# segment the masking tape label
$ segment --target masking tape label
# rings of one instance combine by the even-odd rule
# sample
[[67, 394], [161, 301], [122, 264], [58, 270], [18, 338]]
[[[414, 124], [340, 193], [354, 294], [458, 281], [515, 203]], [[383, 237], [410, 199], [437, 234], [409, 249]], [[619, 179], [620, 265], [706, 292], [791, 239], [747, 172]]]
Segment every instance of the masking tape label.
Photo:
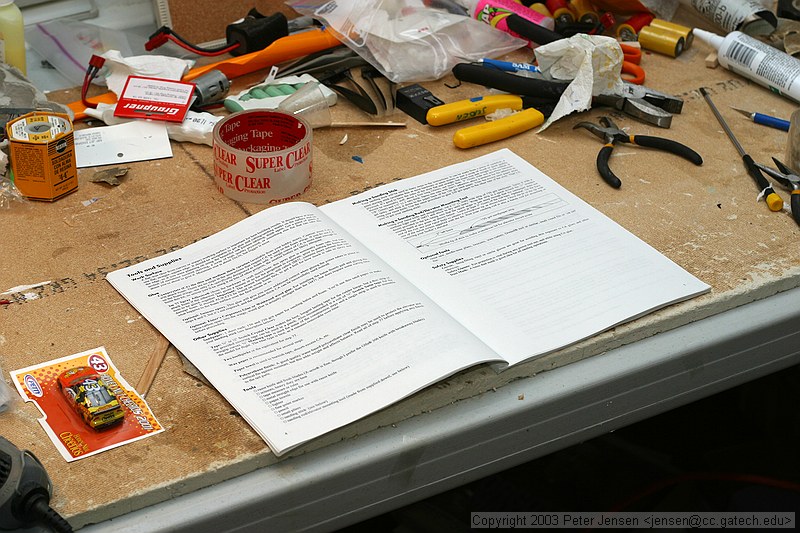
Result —
[[215, 181], [219, 191], [234, 200], [249, 203], [276, 204], [288, 201], [302, 194], [311, 186], [312, 162], [312, 128], [301, 118], [283, 113], [264, 110], [245, 110], [233, 114], [219, 121], [213, 131], [214, 171]]

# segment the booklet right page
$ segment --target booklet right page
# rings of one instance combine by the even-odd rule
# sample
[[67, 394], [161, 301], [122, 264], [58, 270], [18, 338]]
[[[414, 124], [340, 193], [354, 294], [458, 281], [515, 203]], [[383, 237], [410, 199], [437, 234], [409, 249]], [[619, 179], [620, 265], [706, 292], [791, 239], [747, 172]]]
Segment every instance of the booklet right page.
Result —
[[485, 156], [391, 184], [321, 207], [323, 211], [397, 270], [512, 364], [553, 351], [672, 303], [706, 292], [711, 288], [509, 150], [504, 149]]

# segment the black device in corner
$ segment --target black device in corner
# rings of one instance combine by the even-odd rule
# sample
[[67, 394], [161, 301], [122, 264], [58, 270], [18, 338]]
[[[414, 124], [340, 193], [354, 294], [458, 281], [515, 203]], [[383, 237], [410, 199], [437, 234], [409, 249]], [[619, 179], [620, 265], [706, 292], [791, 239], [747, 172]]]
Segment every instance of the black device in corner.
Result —
[[57, 533], [72, 533], [72, 528], [62, 517], [49, 506], [52, 484], [42, 464], [31, 452], [22, 450], [0, 435], [0, 530], [12, 531], [39, 526], [43, 526]]

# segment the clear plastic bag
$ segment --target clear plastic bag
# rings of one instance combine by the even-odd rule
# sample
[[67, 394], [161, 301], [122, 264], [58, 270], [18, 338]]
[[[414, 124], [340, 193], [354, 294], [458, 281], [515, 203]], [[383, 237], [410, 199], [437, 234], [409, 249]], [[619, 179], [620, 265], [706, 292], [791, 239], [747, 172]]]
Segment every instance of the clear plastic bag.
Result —
[[295, 0], [287, 3], [302, 15], [307, 15], [321, 21], [337, 34], [339, 39], [376, 68], [387, 78], [396, 83], [435, 80], [447, 75], [457, 63], [497, 57], [527, 45], [526, 41], [519, 39], [469, 17], [463, 8], [448, 0]]
[[[26, 203], [27, 201], [14, 184], [12, 171], [9, 167], [9, 161], [5, 150], [8, 144], [8, 140], [3, 140], [0, 144], [0, 211], [11, 208], [16, 203]], [[3, 385], [0, 385], [1, 390]]]
[[[27, 26], [25, 36], [27, 44], [46, 60], [70, 82], [79, 87], [82, 85], [90, 58], [94, 54], [98, 55], [108, 50], [119, 50], [125, 57], [137, 54], [146, 54], [144, 46], [148, 36], [138, 34], [132, 30], [110, 29], [71, 19], [67, 18]], [[94, 79], [94, 84], [103, 85], [102, 77]]]
[[10, 404], [12, 396], [12, 391], [3, 378], [2, 367], [0, 367], [0, 413], [7, 409]]

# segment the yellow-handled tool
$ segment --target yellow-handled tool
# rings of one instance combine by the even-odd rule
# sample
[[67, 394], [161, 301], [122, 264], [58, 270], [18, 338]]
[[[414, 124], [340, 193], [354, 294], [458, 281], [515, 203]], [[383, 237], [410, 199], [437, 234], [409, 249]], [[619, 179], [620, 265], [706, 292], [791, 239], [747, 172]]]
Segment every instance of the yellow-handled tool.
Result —
[[523, 106], [522, 97], [508, 94], [501, 94], [471, 98], [437, 106], [428, 110], [426, 116], [427, 123], [433, 126], [439, 126], [471, 119], [480, 116], [486, 115], [501, 109], [521, 110]]
[[461, 129], [455, 133], [453, 141], [456, 146], [463, 149], [485, 144], [510, 137], [528, 130], [540, 125], [544, 122], [545, 118], [541, 112], [533, 108], [528, 108], [501, 119]]
[[542, 124], [546, 118], [541, 112], [529, 106], [523, 97], [507, 94], [500, 94], [467, 99], [434, 107], [428, 110], [426, 118], [429, 125], [438, 126], [459, 122], [490, 114], [501, 109], [509, 109], [517, 112], [507, 117], [458, 130], [454, 135], [453, 142], [458, 148], [468, 148], [485, 144], [506, 138], [528, 130]]

